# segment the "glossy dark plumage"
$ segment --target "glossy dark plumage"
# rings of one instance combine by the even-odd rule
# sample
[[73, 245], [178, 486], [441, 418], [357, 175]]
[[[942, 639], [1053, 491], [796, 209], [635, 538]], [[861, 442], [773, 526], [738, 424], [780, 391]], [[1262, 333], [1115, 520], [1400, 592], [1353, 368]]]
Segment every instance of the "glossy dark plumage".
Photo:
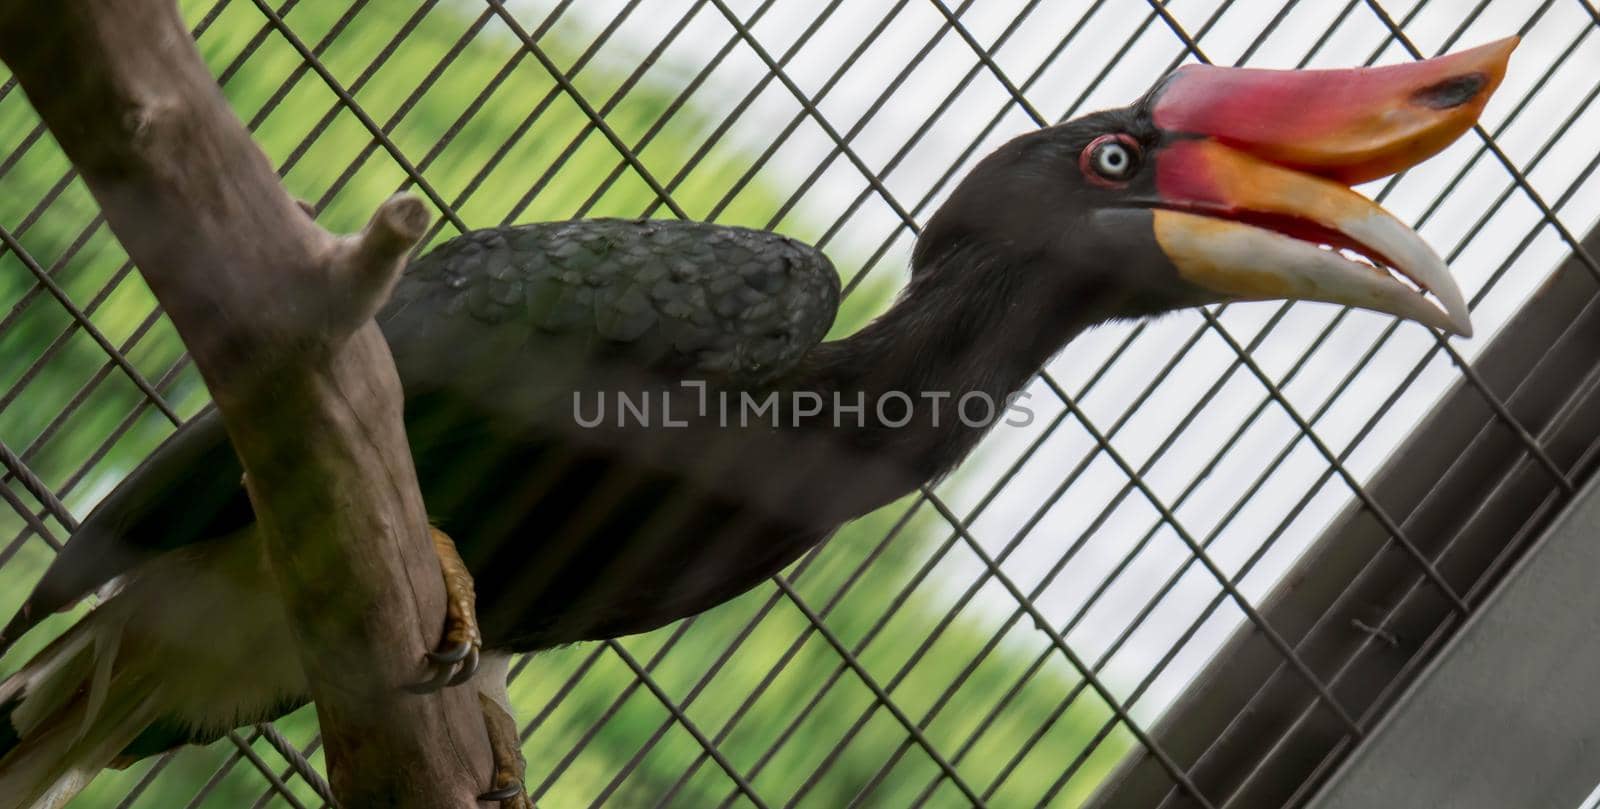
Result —
[[[379, 317], [405, 387], [407, 430], [429, 516], [453, 539], [476, 585], [485, 656], [645, 631], [725, 602], [785, 567], [839, 526], [949, 473], [1011, 408], [1031, 377], [1082, 329], [1217, 301], [1288, 297], [1364, 306], [1466, 334], [1471, 329], [1465, 300], [1438, 257], [1405, 224], [1326, 177], [1370, 178], [1420, 161], [1471, 125], [1484, 98], [1422, 96], [1446, 72], [1500, 76], [1513, 41], [1411, 69], [1356, 74], [1189, 70], [1161, 82], [1137, 103], [1018, 136], [983, 158], [918, 232], [906, 290], [889, 310], [846, 338], [821, 343], [839, 303], [837, 275], [818, 251], [772, 234], [695, 223], [599, 221], [535, 225], [468, 233], [415, 263]], [[98, 771], [116, 749], [135, 757], [274, 717], [311, 697], [261, 544], [246, 529], [253, 520], [234, 457], [214, 416], [188, 424], [100, 505], [68, 543], [5, 638], [110, 580], [122, 588], [0, 686], [0, 783], [26, 799], [62, 785], [61, 776]], [[1342, 97], [1313, 119], [1326, 137], [1309, 142], [1297, 107], [1279, 127], [1260, 115], [1252, 87], [1282, 101], [1354, 76], [1382, 93]], [[76, 713], [115, 697], [133, 713], [102, 712], [92, 726], [108, 740], [87, 757], [61, 747]], [[1436, 307], [1411, 284], [1373, 269], [1398, 257], [1396, 270], [1439, 299]], [[1318, 247], [1350, 242], [1369, 262]]]
[[[829, 260], [811, 246], [768, 232], [696, 222], [600, 219], [477, 230], [445, 243], [412, 265], [379, 319], [392, 346], [401, 357], [474, 350], [491, 329], [514, 323], [524, 329], [508, 331], [524, 340], [554, 336], [583, 343], [584, 355], [599, 350], [628, 353], [637, 364], [665, 374], [692, 373], [740, 383], [760, 382], [786, 370], [827, 333], [839, 302], [839, 280]], [[415, 369], [402, 367], [402, 377], [412, 381]]]
[[[672, 474], [638, 469], [626, 508], [612, 507], [605, 521], [560, 545], [555, 541], [597, 484], [619, 466], [614, 434], [594, 430], [588, 446], [567, 441], [573, 391], [671, 392], [682, 379], [701, 379], [720, 387], [752, 388], [787, 370], [828, 331], [839, 303], [839, 279], [829, 260], [816, 249], [773, 233], [680, 221], [585, 220], [477, 230], [447, 242], [410, 265], [378, 319], [392, 348], [407, 395], [406, 413], [415, 462], [432, 518], [454, 538], [477, 578], [488, 646], [526, 649], [662, 624], [722, 596], [726, 586], [691, 595], [680, 610], [655, 600], [582, 614], [602, 598], [585, 583], [605, 568], [606, 556], [633, 553], [654, 559], [673, 543], [637, 522], [655, 499], [678, 497], [692, 506], [683, 528], [705, 534], [739, 509], [729, 498], [686, 492]], [[156, 553], [231, 535], [253, 521], [239, 463], [214, 411], [190, 421], [140, 466], [84, 521], [5, 633], [8, 640]], [[545, 469], [544, 487], [533, 492], [530, 469]]]
[[[486, 647], [519, 650], [647, 630], [716, 605], [750, 588], [848, 521], [950, 471], [986, 431], [959, 421], [955, 403], [969, 393], [1002, 403], [1078, 331], [1096, 322], [1187, 304], [1190, 293], [1151, 241], [1149, 211], [1116, 207], [1100, 220], [1101, 205], [1121, 199], [1073, 176], [1084, 145], [1104, 131], [1131, 131], [1157, 142], [1145, 111], [1111, 110], [1016, 138], [985, 158], [953, 191], [917, 238], [910, 283], [894, 307], [846, 339], [820, 343], [839, 306], [838, 274], [820, 251], [776, 234], [694, 222], [602, 220], [534, 224], [472, 232], [442, 245], [409, 266], [379, 318], [405, 388], [407, 430], [429, 516], [453, 538], [476, 580]], [[184, 426], [90, 514], [2, 634], [0, 649], [49, 614], [160, 553], [231, 535], [254, 521], [221, 421], [208, 414]], [[786, 411], [770, 422], [726, 424], [717, 393], [859, 395], [868, 400], [923, 390], [943, 394], [906, 429], [825, 411], [805, 418]], [[610, 419], [593, 429], [578, 426], [573, 405], [611, 395], [608, 416], [620, 416], [618, 394], [635, 397], [655, 395], [654, 425]], [[1141, 175], [1127, 193], [1143, 193], [1153, 180]], [[667, 410], [689, 423], [663, 429]]]

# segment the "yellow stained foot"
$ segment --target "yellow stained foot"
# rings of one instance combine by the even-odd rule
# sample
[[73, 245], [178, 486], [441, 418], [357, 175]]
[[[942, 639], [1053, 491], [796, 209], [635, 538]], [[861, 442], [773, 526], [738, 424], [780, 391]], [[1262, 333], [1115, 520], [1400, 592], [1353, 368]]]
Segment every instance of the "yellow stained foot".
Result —
[[450, 537], [439, 529], [430, 527], [431, 538], [440, 563], [447, 596], [447, 607], [445, 629], [439, 648], [426, 653], [435, 670], [434, 677], [411, 688], [415, 693], [426, 693], [465, 682], [477, 671], [481, 652], [481, 637], [476, 618], [473, 580]]
[[498, 801], [502, 809], [534, 809], [534, 805], [524, 786], [526, 762], [521, 753], [520, 741], [514, 719], [491, 694], [480, 690], [479, 696], [495, 765], [494, 789], [478, 797], [480, 801]]

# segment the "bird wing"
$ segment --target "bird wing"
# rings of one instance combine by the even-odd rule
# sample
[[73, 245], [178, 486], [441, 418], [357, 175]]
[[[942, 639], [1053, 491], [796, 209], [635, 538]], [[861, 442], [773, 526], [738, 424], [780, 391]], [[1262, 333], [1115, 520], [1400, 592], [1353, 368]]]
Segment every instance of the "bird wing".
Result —
[[[769, 232], [689, 221], [594, 219], [484, 229], [453, 239], [412, 264], [379, 318], [407, 387], [460, 388], [475, 368], [497, 372], [486, 383], [524, 382], [528, 372], [544, 375], [545, 385], [564, 395], [576, 381], [556, 369], [590, 373], [604, 361], [667, 379], [691, 376], [742, 386], [762, 383], [790, 369], [830, 329], [840, 303], [839, 277], [826, 256], [809, 245]], [[510, 353], [529, 365], [513, 377], [502, 376]]]
[[39, 621], [69, 606], [138, 563], [163, 552], [209, 538], [225, 536], [252, 523], [254, 519], [242, 480], [243, 471], [215, 409], [206, 411], [187, 422], [128, 475], [73, 532], [30, 595], [0, 634], [0, 652]]
[[[568, 397], [603, 365], [659, 379], [675, 373], [752, 385], [782, 374], [823, 337], [836, 315], [840, 291], [837, 273], [821, 251], [786, 237], [748, 229], [678, 221], [582, 220], [487, 229], [455, 238], [411, 264], [379, 318], [406, 389], [408, 430], [430, 436], [413, 450], [422, 479], [449, 477], [454, 446], [487, 429], [476, 421], [486, 401], [500, 401], [502, 413], [527, 403]], [[254, 522], [237, 458], [216, 411], [208, 411], [183, 426], [128, 476], [81, 524], [0, 636], [0, 651], [46, 616], [70, 605], [145, 559], [175, 548], [230, 534]]]

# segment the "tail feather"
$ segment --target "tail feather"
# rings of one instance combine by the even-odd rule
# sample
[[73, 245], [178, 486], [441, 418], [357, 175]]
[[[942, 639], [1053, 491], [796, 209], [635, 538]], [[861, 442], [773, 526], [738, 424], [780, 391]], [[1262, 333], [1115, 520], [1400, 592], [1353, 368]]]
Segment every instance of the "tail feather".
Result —
[[100, 716], [110, 692], [111, 680], [122, 637], [122, 633], [119, 627], [112, 631], [101, 631], [94, 633], [93, 668], [87, 691], [87, 704], [79, 733], [80, 737], [87, 736], [96, 717]]
[[10, 717], [13, 725], [22, 737], [29, 737], [40, 722], [54, 715], [73, 700], [74, 694], [83, 686], [92, 666], [92, 640], [86, 622], [71, 630], [38, 654], [0, 687], [0, 695], [20, 700]]
[[54, 809], [73, 797], [153, 720], [157, 694], [137, 672], [116, 670], [116, 638], [119, 628], [90, 617], [41, 652], [18, 672], [0, 684], [0, 794], [0, 809]]
[[106, 599], [0, 685], [0, 809], [39, 809], [62, 806], [105, 767], [186, 742], [207, 742], [238, 726], [276, 716], [307, 700], [304, 675], [292, 650], [292, 639], [260, 546], [244, 534], [160, 556], [124, 580], [121, 591]]
[[[0, 764], [0, 807], [7, 809], [51, 809], [62, 806], [86, 787], [153, 719], [154, 695], [145, 693], [124, 703], [111, 702], [98, 716], [86, 718], [87, 704], [83, 699], [74, 700], [64, 711], [28, 736], [28, 743], [13, 750]], [[78, 727], [83, 725], [87, 732], [79, 734]]]

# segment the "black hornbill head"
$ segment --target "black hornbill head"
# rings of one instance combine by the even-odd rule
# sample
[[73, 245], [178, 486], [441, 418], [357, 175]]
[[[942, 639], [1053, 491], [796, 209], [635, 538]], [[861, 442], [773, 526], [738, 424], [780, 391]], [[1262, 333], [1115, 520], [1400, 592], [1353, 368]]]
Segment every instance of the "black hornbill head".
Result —
[[938, 274], [959, 263], [939, 258], [981, 241], [997, 263], [1027, 268], [1040, 295], [1096, 308], [1090, 320], [1140, 316], [1210, 302], [1288, 298], [1323, 301], [1389, 313], [1461, 335], [1471, 335], [1467, 305], [1441, 259], [1409, 227], [1350, 187], [1406, 169], [1437, 153], [1472, 126], [1503, 75], [1516, 37], [1465, 51], [1409, 64], [1362, 69], [1286, 71], [1190, 65], [1171, 73], [1133, 106], [1097, 113], [1018, 137], [984, 160], [955, 191], [922, 235], [917, 250], [918, 274]]

